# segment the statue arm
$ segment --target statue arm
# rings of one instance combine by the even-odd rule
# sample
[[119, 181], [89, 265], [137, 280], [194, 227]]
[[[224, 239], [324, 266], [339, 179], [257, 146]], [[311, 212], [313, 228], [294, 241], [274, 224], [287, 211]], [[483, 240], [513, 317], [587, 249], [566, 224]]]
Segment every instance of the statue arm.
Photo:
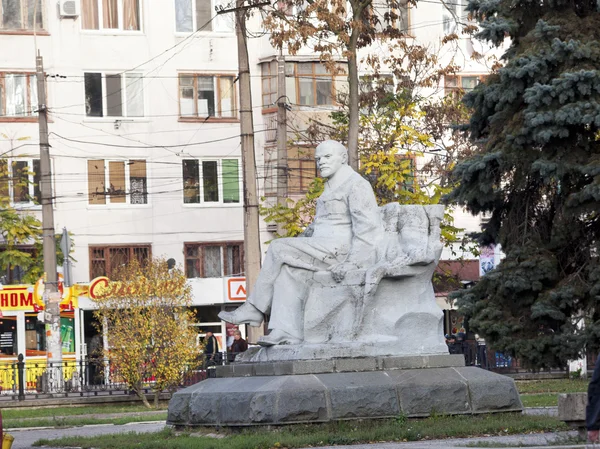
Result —
[[314, 231], [314, 221], [310, 223], [302, 233], [297, 236], [299, 237], [310, 237], [313, 235]]
[[352, 246], [346, 261], [352, 263], [361, 268], [367, 265], [375, 264], [377, 260], [377, 249], [379, 242], [383, 235], [383, 230], [379, 210], [374, 193], [370, 185], [366, 181], [363, 183], [355, 183], [352, 188], [348, 198], [349, 212], [351, 216], [353, 235]]

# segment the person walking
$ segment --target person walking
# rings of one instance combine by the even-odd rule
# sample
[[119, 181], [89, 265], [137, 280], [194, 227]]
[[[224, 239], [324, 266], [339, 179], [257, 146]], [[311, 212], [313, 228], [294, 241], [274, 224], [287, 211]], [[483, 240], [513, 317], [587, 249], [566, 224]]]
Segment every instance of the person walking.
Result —
[[588, 404], [586, 410], [586, 427], [588, 431], [588, 441], [595, 443], [599, 442], [600, 422], [600, 354], [597, 359], [592, 377], [588, 387]]

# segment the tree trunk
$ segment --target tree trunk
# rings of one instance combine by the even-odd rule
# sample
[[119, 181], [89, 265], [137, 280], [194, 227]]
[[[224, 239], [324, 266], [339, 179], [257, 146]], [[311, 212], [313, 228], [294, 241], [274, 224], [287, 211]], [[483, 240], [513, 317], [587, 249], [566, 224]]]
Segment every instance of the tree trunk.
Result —
[[158, 409], [159, 405], [159, 398], [161, 391], [162, 390], [157, 389], [155, 390], [154, 401], [154, 408], [157, 409]]
[[348, 49], [348, 76], [349, 98], [349, 117], [348, 140], [348, 148], [349, 164], [354, 170], [358, 171], [359, 165], [358, 144], [359, 128], [359, 81], [358, 72], [357, 51], [356, 46], [358, 38], [358, 30], [353, 28]]
[[143, 403], [148, 409], [152, 409], [152, 405], [151, 405], [146, 397], [146, 396], [141, 385], [137, 385], [139, 386], [132, 387], [137, 396], [141, 399]]

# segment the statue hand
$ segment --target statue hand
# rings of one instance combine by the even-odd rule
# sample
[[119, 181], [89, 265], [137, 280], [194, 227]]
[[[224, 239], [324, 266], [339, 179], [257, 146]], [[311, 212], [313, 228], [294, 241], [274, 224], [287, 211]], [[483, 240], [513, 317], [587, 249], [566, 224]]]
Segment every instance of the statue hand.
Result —
[[348, 262], [344, 262], [332, 266], [330, 269], [333, 278], [335, 282], [340, 282], [344, 279], [347, 272], [354, 269], [358, 268], [354, 263]]

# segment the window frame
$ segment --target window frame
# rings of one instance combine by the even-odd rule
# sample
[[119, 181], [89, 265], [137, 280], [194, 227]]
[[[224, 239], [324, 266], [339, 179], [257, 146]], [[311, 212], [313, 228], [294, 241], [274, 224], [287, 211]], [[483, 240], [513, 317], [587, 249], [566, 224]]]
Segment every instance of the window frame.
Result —
[[[33, 35], [34, 33], [40, 35], [50, 35], [46, 29], [48, 17], [46, 9], [46, 0], [38, 0], [41, 4], [40, 11], [42, 15], [42, 24], [40, 25], [36, 22], [33, 28], [19, 28], [15, 29], [11, 28], [2, 28], [2, 17], [0, 17], [0, 35], [4, 34], [7, 35]], [[27, 12], [22, 12], [27, 10], [27, 0], [20, 0], [21, 10], [21, 19], [27, 16]], [[20, 21], [23, 23], [23, 20]]]
[[[195, 158], [183, 159], [181, 164], [182, 176], [182, 203], [184, 207], [212, 207], [216, 206], [225, 207], [238, 207], [243, 205], [243, 188], [241, 157], [223, 157], [221, 158]], [[223, 202], [223, 171], [222, 162], [225, 160], [236, 160], [238, 164], [238, 186], [239, 202]], [[183, 176], [184, 161], [198, 161], [198, 184], [200, 201], [196, 203], [194, 202], [185, 202], [185, 180]], [[203, 162], [217, 162], [217, 180], [219, 201], [204, 201]]]
[[[6, 182], [6, 186], [8, 190], [8, 196], [10, 199], [10, 205], [17, 209], [41, 209], [41, 187], [38, 182], [38, 189], [40, 190], [39, 199], [37, 203], [32, 199], [36, 199], [35, 188], [35, 179], [37, 174], [39, 180], [41, 177], [41, 166], [39, 174], [34, 172], [34, 161], [38, 161], [40, 165], [40, 158], [0, 158], [0, 161], [6, 161], [7, 165], [7, 173], [9, 178]], [[27, 162], [28, 177], [27, 194], [30, 200], [22, 202], [15, 202], [14, 199], [13, 172], [13, 167], [15, 163], [24, 161]], [[2, 186], [0, 184], [0, 191], [2, 190]]]
[[[465, 93], [473, 90], [462, 87], [462, 82], [463, 78], [477, 78], [478, 82], [477, 85], [485, 81], [489, 74], [482, 74], [464, 74], [448, 75], [444, 77], [444, 95], [454, 94], [457, 95], [461, 92]], [[456, 79], [457, 85], [456, 87], [451, 87], [447, 85], [449, 79]]]
[[[230, 277], [245, 277], [244, 264], [245, 260], [244, 241], [236, 241], [198, 242], [184, 242], [183, 254], [184, 256], [184, 267], [186, 279], [220, 279]], [[199, 264], [200, 277], [188, 277], [188, 260], [196, 260], [203, 261], [204, 254], [203, 249], [205, 247], [220, 247], [221, 261], [221, 276], [217, 277], [204, 277], [204, 263]], [[226, 250], [228, 246], [239, 246], [240, 256], [240, 263], [241, 273], [228, 273], [228, 265], [227, 252]], [[198, 248], [199, 252], [198, 256], [194, 258], [188, 256], [188, 248]]]
[[[149, 165], [147, 159], [130, 159], [124, 160], [106, 158], [108, 159], [87, 159], [86, 170], [87, 198], [87, 208], [110, 208], [114, 207], [119, 208], [132, 206], [138, 208], [151, 207], [149, 187]], [[124, 163], [125, 189], [125, 193], [113, 196], [125, 196], [125, 202], [119, 203], [110, 201], [111, 194], [107, 193], [104, 194], [105, 204], [98, 204], [90, 203], [90, 198], [96, 194], [90, 191], [90, 182], [89, 162], [94, 161], [100, 161], [104, 161], [104, 185], [106, 193], [106, 186], [110, 184], [110, 162], [115, 162]], [[144, 161], [146, 173], [146, 187], [145, 192], [146, 202], [141, 204], [131, 203], [131, 166], [134, 161]]]
[[[152, 260], [152, 247], [151, 243], [137, 243], [133, 244], [94, 244], [88, 246], [89, 276], [90, 281], [96, 277], [100, 277], [93, 274], [94, 261], [102, 260], [105, 264], [105, 272], [104, 276], [110, 279], [114, 269], [110, 263], [110, 257], [107, 256], [107, 251], [114, 249], [128, 249], [129, 254], [128, 256], [130, 261], [135, 255], [135, 249], [147, 249], [148, 253], [148, 260]], [[101, 249], [105, 251], [102, 259], [96, 258], [93, 257], [93, 251]]]
[[[84, 71], [83, 93], [84, 103], [84, 112], [85, 120], [102, 121], [115, 121], [123, 119], [130, 121], [147, 121], [147, 105], [145, 88], [144, 83], [144, 77], [142, 72], [123, 72], [101, 71]], [[102, 116], [88, 115], [87, 108], [87, 95], [85, 79], [86, 74], [101, 74], [101, 86], [102, 90], [100, 98], [102, 102]], [[129, 116], [127, 110], [128, 106], [127, 89], [127, 74], [134, 74], [139, 76], [139, 83], [141, 83], [142, 93], [142, 116]], [[125, 115], [115, 116], [117, 115], [108, 115], [107, 88], [107, 76], [114, 76], [119, 74], [121, 85], [120, 91], [121, 93], [121, 101], [120, 106]]]
[[[410, 38], [414, 37], [411, 33], [411, 28], [412, 24], [411, 19], [411, 3], [407, 0], [396, 0], [400, 3], [404, 3], [407, 5], [403, 8], [406, 10], [406, 30], [400, 29], [397, 25], [398, 19], [393, 20], [390, 24], [391, 27], [396, 30], [403, 34], [403, 37]], [[381, 6], [377, 7], [385, 10], [381, 14], [373, 8], [370, 9], [370, 14], [376, 13], [375, 14], [382, 19], [376, 28], [378, 33], [382, 33], [386, 25], [387, 25], [384, 19], [385, 14], [392, 10], [397, 16], [398, 14], [399, 8], [388, 8], [386, 3], [385, 9]]]
[[[175, 13], [174, 31], [176, 36], [188, 36], [193, 33], [206, 34], [213, 34], [217, 36], [232, 37], [235, 35], [235, 23], [231, 30], [223, 31], [215, 30], [214, 28], [217, 21], [210, 21], [207, 23], [213, 23], [213, 26], [211, 30], [204, 29], [201, 31], [198, 30], [199, 25], [197, 22], [197, 0], [186, 0], [191, 2], [192, 26], [192, 31], [180, 31], [178, 30], [176, 2], [178, 0], [173, 0], [173, 5]], [[210, 11], [215, 11], [217, 6], [227, 6], [227, 1], [210, 0], [211, 4], [210, 7]], [[199, 24], [202, 26], [206, 26], [206, 22], [205, 24]], [[220, 18], [224, 16], [218, 16], [217, 20]], [[227, 19], [226, 16], [222, 21]]]
[[[236, 79], [236, 75], [232, 73], [209, 73], [187, 72], [178, 72], [178, 120], [182, 122], [203, 122], [207, 121], [216, 122], [239, 122], [239, 111], [237, 86]], [[198, 115], [198, 77], [212, 77], [215, 90], [215, 112], [218, 111], [219, 115], [211, 116]], [[182, 88], [191, 86], [182, 86], [181, 81], [183, 77], [193, 77], [193, 85], [194, 115], [182, 115], [181, 100], [181, 96]], [[221, 78], [232, 78], [232, 90], [233, 116], [222, 116], [221, 97]]]
[[123, 29], [124, 19], [124, 7], [123, 0], [117, 0], [117, 14], [118, 28], [104, 28], [103, 25], [104, 20], [103, 11], [103, 0], [96, 0], [98, 7], [98, 29], [92, 29], [84, 28], [84, 22], [83, 17], [85, 13], [85, 1], [80, 0], [81, 16], [81, 22], [80, 29], [83, 33], [98, 34], [129, 34], [138, 35], [144, 33], [143, 20], [144, 11], [143, 6], [143, 0], [137, 0], [138, 10], [139, 30], [127, 30]]
[[[0, 122], [37, 122], [39, 118], [38, 110], [38, 104], [32, 104], [32, 76], [36, 77], [35, 85], [36, 99], [38, 94], [37, 89], [37, 76], [36, 72], [24, 71], [16, 71], [0, 70]], [[6, 88], [6, 75], [10, 75], [25, 76], [27, 79], [26, 84], [27, 92], [25, 100], [27, 101], [27, 110], [32, 113], [25, 115], [6, 115], [7, 104], [6, 99], [7, 95]]]

